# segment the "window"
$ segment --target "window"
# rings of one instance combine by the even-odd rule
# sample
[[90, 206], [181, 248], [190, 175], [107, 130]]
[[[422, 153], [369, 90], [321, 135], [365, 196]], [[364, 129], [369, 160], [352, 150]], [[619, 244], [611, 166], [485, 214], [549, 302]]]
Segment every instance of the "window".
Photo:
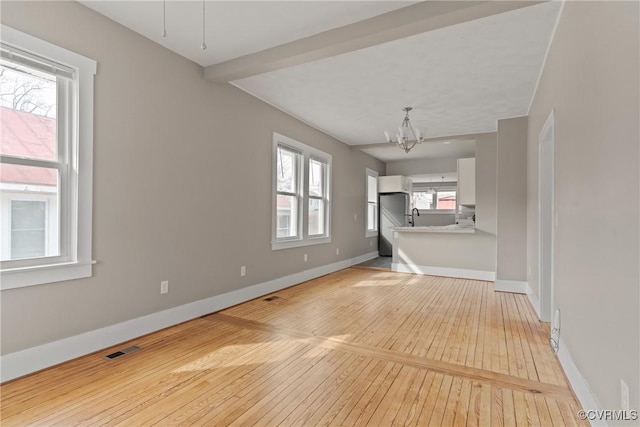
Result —
[[55, 234], [48, 232], [46, 224], [47, 212], [47, 204], [43, 201], [30, 201], [12, 200], [11, 205], [11, 242], [10, 259], [21, 259], [42, 257], [47, 254], [47, 247], [46, 242], [50, 239], [50, 235], [54, 234], [53, 238], [56, 238]]
[[274, 212], [272, 238], [272, 246], [273, 250], [330, 242], [330, 201], [329, 197], [331, 161], [330, 155], [274, 132], [273, 144], [274, 150], [273, 168]]
[[326, 196], [327, 192], [325, 190], [327, 164], [324, 160], [311, 158], [309, 161], [309, 183], [308, 190], [309, 200], [308, 223], [308, 236], [325, 236], [325, 216]]
[[91, 276], [91, 225], [93, 77], [96, 69], [96, 62], [8, 27], [2, 26], [3, 39], [0, 48], [0, 122], [2, 129], [0, 144], [0, 191], [1, 232], [0, 257], [3, 289], [74, 279]]
[[366, 224], [365, 237], [373, 237], [378, 235], [378, 189], [377, 184], [378, 174], [376, 171], [366, 168]]
[[456, 212], [456, 199], [457, 191], [453, 188], [432, 188], [427, 190], [414, 189], [412, 195], [412, 205], [420, 210], [443, 211]]
[[300, 153], [284, 146], [278, 146], [277, 149], [277, 224], [276, 237], [279, 239], [298, 238], [300, 230], [299, 231], [298, 222], [300, 202], [300, 187], [301, 175], [300, 171], [301, 167], [302, 157]]

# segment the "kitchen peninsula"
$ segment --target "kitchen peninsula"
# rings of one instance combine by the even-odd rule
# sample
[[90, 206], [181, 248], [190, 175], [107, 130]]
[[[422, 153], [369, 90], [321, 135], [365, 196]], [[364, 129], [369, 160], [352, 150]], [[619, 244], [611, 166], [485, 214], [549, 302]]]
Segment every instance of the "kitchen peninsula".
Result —
[[392, 271], [401, 272], [492, 281], [495, 280], [495, 253], [486, 250], [496, 238], [491, 234], [478, 228], [464, 228], [453, 225], [449, 226], [415, 227], [393, 227], [393, 240]]

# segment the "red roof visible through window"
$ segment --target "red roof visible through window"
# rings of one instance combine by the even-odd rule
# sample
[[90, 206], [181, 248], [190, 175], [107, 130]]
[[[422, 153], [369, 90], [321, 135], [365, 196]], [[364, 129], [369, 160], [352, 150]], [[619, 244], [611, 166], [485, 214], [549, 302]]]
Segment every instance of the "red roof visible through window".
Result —
[[[0, 152], [5, 155], [33, 158], [44, 160], [55, 160], [56, 138], [56, 120], [53, 118], [31, 114], [27, 112], [18, 111], [5, 107], [0, 107], [0, 123], [1, 127]], [[57, 174], [56, 170], [4, 164], [0, 168], [0, 181], [4, 183], [17, 183], [41, 185], [57, 185]]]

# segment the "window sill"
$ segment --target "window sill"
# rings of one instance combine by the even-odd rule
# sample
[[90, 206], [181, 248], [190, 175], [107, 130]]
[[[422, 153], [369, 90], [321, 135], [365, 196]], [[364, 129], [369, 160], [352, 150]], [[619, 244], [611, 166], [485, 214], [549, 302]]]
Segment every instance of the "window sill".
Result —
[[272, 250], [279, 250], [298, 247], [309, 246], [313, 245], [331, 243], [331, 236], [327, 237], [320, 237], [303, 239], [286, 241], [282, 241], [272, 242]]
[[0, 272], [1, 280], [0, 291], [57, 282], [77, 279], [91, 277], [92, 273], [92, 266], [96, 261], [89, 262], [75, 262], [36, 266], [3, 270]]
[[367, 238], [373, 237], [377, 237], [378, 236], [378, 232], [377, 230], [375, 231], [366, 231], [365, 236]]

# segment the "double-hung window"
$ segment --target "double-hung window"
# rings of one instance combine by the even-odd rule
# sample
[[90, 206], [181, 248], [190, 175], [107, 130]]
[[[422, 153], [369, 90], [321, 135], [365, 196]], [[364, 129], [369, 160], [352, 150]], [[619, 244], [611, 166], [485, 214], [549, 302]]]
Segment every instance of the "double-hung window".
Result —
[[273, 197], [272, 250], [330, 242], [330, 189], [331, 155], [281, 135], [274, 133], [273, 144]]
[[2, 39], [0, 47], [0, 122], [2, 129], [0, 144], [0, 228], [0, 258], [2, 277], [2, 289], [6, 289], [91, 276], [91, 212], [93, 113], [93, 79], [96, 69], [95, 61], [2, 25]]
[[373, 237], [378, 235], [378, 195], [377, 184], [378, 174], [376, 171], [366, 168], [366, 224], [365, 237]]

